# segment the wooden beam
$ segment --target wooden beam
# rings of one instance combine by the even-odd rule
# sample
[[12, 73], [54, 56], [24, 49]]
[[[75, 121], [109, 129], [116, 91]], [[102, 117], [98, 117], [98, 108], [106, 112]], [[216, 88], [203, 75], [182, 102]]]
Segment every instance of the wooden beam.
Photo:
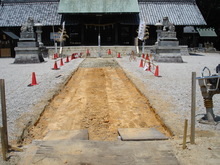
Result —
[[0, 87], [1, 97], [1, 101], [2, 117], [2, 124], [3, 126], [2, 131], [4, 135], [1, 137], [4, 137], [5, 149], [7, 153], [8, 151], [8, 139], [7, 124], [7, 117], [6, 106], [5, 91], [5, 84], [4, 79], [0, 79]]

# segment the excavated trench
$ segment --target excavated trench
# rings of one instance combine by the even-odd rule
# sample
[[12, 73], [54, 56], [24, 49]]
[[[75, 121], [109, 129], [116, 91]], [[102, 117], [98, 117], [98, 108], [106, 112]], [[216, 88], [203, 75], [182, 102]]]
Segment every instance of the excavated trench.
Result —
[[71, 130], [88, 129], [90, 140], [111, 141], [117, 140], [118, 135], [117, 128], [156, 128], [167, 136], [171, 135], [170, 131], [167, 130], [166, 127], [152, 107], [150, 107], [147, 98], [140, 93], [135, 86], [126, 76], [124, 72], [114, 60], [109, 58], [104, 59], [98, 58], [86, 58], [81, 64], [78, 69], [73, 75], [69, 81], [59, 94], [54, 97], [49, 105], [44, 111], [38, 121], [28, 132], [28, 136], [25, 140], [26, 142], [31, 141], [34, 139], [42, 139], [50, 130]]

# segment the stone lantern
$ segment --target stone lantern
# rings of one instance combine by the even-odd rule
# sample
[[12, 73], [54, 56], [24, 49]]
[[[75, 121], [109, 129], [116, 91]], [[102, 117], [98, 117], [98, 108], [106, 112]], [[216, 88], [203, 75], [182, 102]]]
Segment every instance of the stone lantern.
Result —
[[155, 47], [155, 52], [154, 61], [159, 62], [167, 62], [182, 63], [183, 61], [181, 55], [181, 47], [179, 46], [179, 42], [176, 36], [175, 28], [174, 24], [169, 21], [168, 17], [163, 17], [163, 21], [161, 23], [160, 21], [154, 25], [157, 27], [156, 33], [157, 31], [157, 41], [155, 44], [154, 49]]
[[39, 22], [37, 23], [35, 23], [36, 30], [37, 36], [37, 40], [39, 44], [39, 47], [43, 47], [42, 38], [41, 37], [42, 31], [42, 27], [43, 25]]
[[157, 31], [157, 42], [155, 44], [157, 45], [158, 42], [160, 37], [161, 37], [161, 33], [162, 31], [163, 25], [160, 20], [154, 25], [157, 27], [156, 33]]
[[[44, 61], [44, 58], [43, 58], [41, 49], [39, 47], [39, 43], [38, 45], [39, 39], [38, 37], [38, 43], [36, 40], [36, 36], [34, 30], [34, 19], [31, 17], [29, 17], [25, 23], [21, 25], [21, 31], [19, 41], [17, 44], [18, 44], [18, 46], [14, 48], [16, 54], [14, 63], [18, 64], [21, 63], [21, 64], [28, 63], [39, 63]], [[41, 33], [37, 33], [40, 34], [43, 32], [41, 30]]]

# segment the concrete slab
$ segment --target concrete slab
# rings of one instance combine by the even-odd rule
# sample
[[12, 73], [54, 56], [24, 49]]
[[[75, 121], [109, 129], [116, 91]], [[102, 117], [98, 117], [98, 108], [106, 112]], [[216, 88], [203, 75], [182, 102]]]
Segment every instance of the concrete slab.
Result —
[[44, 136], [43, 140], [89, 140], [88, 132], [89, 131], [85, 129], [83, 130], [57, 130], [49, 131], [45, 137]]
[[118, 129], [119, 135], [120, 135], [122, 140], [125, 141], [136, 141], [153, 140], [166, 140], [169, 138], [167, 137], [156, 129], [154, 128], [120, 128]]
[[[115, 165], [153, 165], [157, 164], [164, 165], [175, 165], [179, 164], [177, 159], [173, 153], [171, 145], [168, 141], [134, 141], [130, 142], [126, 141], [111, 141], [107, 142], [99, 141], [89, 141], [85, 140], [67, 141], [62, 140], [58, 141], [39, 141], [37, 145], [37, 150], [33, 151], [34, 147], [30, 148], [32, 150], [27, 149], [26, 153], [18, 164], [19, 165], [59, 165], [63, 164], [80, 165]], [[29, 153], [33, 153], [32, 155]]]

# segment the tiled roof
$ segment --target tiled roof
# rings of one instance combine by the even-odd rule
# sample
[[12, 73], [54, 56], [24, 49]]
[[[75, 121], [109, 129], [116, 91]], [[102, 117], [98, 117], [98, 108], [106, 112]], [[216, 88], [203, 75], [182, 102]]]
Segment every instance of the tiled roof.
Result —
[[138, 2], [185, 2], [183, 3], [188, 2], [194, 2], [197, 0], [138, 0]]
[[146, 19], [147, 24], [150, 25], [155, 25], [158, 21], [163, 19], [163, 17], [168, 17], [170, 22], [174, 23], [176, 25], [206, 25], [206, 23], [198, 7], [194, 1], [195, 0], [188, 0], [184, 1], [179, 0], [173, 1], [175, 0], [164, 0], [166, 1], [158, 0], [154, 1], [150, 0], [145, 0], [145, 2], [139, 2], [140, 14], [139, 13], [140, 19], [140, 20], [144, 20]]
[[7, 3], [24, 3], [37, 2], [59, 2], [59, 0], [5, 0], [2, 2]]
[[72, 13], [76, 14], [83, 13], [81, 14], [88, 13], [139, 13], [139, 9], [137, 0], [60, 0], [59, 6], [58, 9], [58, 13]]
[[[58, 14], [57, 9], [58, 11], [59, 0], [20, 0], [18, 1], [23, 3], [11, 3], [17, 0], [4, 0], [5, 4], [2, 6], [0, 6], [0, 27], [11, 27], [20, 26], [25, 23], [28, 17], [34, 17], [35, 22], [40, 21], [44, 26], [59, 25], [61, 24], [61, 19], [62, 15]], [[139, 4], [138, 2], [140, 12], [139, 17], [140, 15], [140, 21], [146, 19], [148, 25], [155, 25], [156, 22], [163, 19], [163, 17], [168, 16], [170, 21], [176, 25], [206, 25], [206, 23], [194, 0], [139, 0]], [[51, 1], [49, 2], [42, 2], [43, 1]], [[31, 3], [24, 3], [28, 1]], [[42, 1], [40, 2], [35, 2], [37, 1]], [[8, 4], [7, 2], [12, 2]]]
[[20, 26], [27, 21], [28, 17], [33, 17], [35, 22], [39, 21], [44, 25], [42, 26], [59, 25], [61, 24], [61, 15], [57, 14], [58, 2], [37, 2], [35, 3], [12, 3], [4, 4], [4, 6], [0, 6], [0, 27], [11, 27]]
[[196, 29], [201, 37], [217, 37], [217, 35], [214, 28], [198, 28]]

